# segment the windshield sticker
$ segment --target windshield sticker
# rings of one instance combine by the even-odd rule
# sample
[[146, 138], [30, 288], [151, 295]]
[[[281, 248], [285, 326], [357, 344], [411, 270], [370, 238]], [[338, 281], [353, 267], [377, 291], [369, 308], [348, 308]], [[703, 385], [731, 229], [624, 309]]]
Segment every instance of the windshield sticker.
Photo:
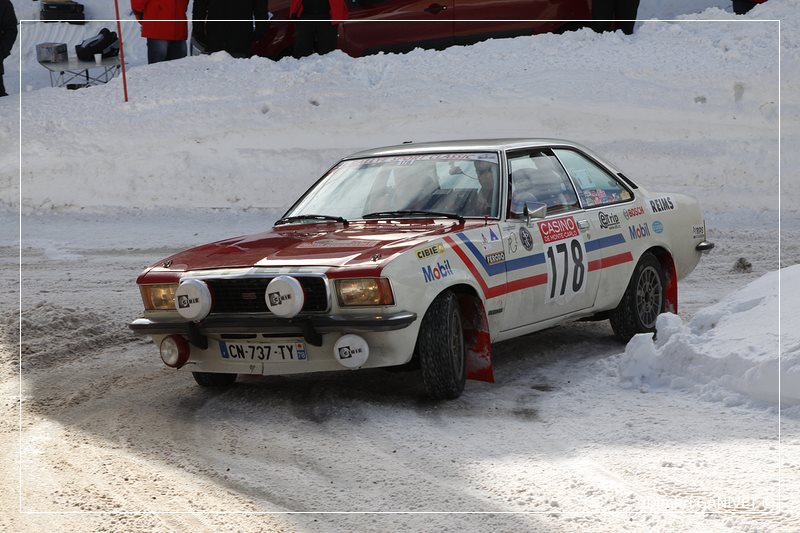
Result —
[[308, 242], [304, 242], [296, 246], [296, 248], [306, 249], [311, 248], [368, 248], [376, 245], [377, 241], [341, 239], [322, 239]]
[[356, 160], [352, 162], [360, 164], [390, 163], [411, 164], [417, 161], [433, 161], [464, 160], [471, 161], [480, 160], [498, 163], [498, 158], [496, 153], [448, 153], [444, 154], [417, 154], [397, 156], [378, 157]]
[[658, 198], [651, 200], [648, 202], [652, 213], [656, 213], [675, 209], [675, 204], [669, 195], [664, 197]]
[[419, 260], [421, 260], [436, 256], [441, 257], [445, 253], [445, 249], [442, 243], [440, 242], [427, 247], [420, 249], [416, 250], [415, 254]]
[[544, 243], [548, 243], [569, 238], [579, 236], [579, 231], [573, 217], [563, 217], [555, 219], [537, 223], [541, 235]]

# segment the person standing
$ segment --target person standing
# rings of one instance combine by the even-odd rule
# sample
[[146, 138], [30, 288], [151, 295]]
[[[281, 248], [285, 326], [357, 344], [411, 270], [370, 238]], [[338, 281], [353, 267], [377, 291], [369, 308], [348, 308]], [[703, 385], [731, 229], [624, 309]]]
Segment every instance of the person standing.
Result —
[[290, 7], [290, 17], [296, 20], [294, 28], [293, 57], [298, 58], [308, 56], [314, 53], [325, 54], [336, 49], [339, 24], [348, 18], [348, 12], [344, 0], [291, 0]]
[[252, 50], [254, 42], [258, 41], [265, 33], [267, 28], [268, 12], [267, 0], [194, 0], [192, 15], [192, 37], [202, 45], [208, 53], [224, 50], [234, 57], [249, 57], [253, 54]]
[[0, 97], [8, 95], [5, 89], [3, 81], [4, 70], [3, 65], [5, 58], [9, 56], [18, 33], [17, 26], [17, 20], [13, 6], [10, 0], [0, 0]]
[[593, 28], [598, 32], [617, 30], [621, 30], [628, 35], [632, 35], [637, 16], [639, 4], [639, 0], [594, 0], [592, 3], [592, 18], [594, 19]]
[[188, 25], [186, 17], [188, 6], [188, 0], [131, 0], [131, 8], [141, 26], [142, 37], [147, 38], [148, 64], [187, 57], [187, 50]]

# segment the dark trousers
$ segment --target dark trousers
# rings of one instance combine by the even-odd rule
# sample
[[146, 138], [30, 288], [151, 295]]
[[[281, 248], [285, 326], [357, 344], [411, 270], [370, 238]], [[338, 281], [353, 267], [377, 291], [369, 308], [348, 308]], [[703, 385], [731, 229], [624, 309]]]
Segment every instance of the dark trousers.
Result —
[[4, 75], [0, 74], [0, 97], [5, 96], [7, 96], [7, 93], [4, 86], [3, 80], [3, 76]]
[[330, 52], [337, 48], [337, 27], [328, 21], [312, 22], [307, 22], [300, 20], [296, 20], [294, 26], [293, 57], [298, 58], [308, 56], [314, 53], [325, 54]]
[[593, 23], [593, 28], [599, 32], [603, 31], [622, 30], [625, 34], [632, 35], [638, 10], [639, 0], [595, 0], [592, 4], [592, 18], [597, 22]]
[[182, 58], [187, 56], [187, 44], [185, 40], [170, 40], [152, 39], [148, 38], [147, 43], [148, 63], [151, 64], [164, 61]]

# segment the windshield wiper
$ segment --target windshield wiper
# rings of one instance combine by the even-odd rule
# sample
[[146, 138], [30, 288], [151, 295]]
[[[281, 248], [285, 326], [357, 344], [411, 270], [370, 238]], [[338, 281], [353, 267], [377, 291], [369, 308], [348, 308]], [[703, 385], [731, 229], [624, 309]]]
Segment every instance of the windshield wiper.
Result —
[[461, 215], [450, 213], [420, 210], [397, 210], [393, 211], [382, 211], [366, 214], [362, 216], [363, 219], [384, 218], [420, 217], [441, 218], [446, 218], [458, 220], [462, 224], [464, 223], [464, 219]]
[[320, 222], [342, 222], [346, 227], [350, 223], [345, 218], [337, 216], [310, 214], [305, 214], [303, 215], [298, 215], [283, 217], [274, 223], [275, 226], [303, 220], [310, 220]]

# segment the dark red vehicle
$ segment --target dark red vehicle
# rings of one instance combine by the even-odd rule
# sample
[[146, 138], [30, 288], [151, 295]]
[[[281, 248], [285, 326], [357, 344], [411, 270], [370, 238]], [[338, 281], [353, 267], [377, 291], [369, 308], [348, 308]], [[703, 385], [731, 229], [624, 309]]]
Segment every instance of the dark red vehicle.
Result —
[[[449, 46], [471, 44], [488, 38], [509, 37], [559, 31], [581, 27], [591, 18], [591, 0], [346, 0], [350, 19], [340, 25], [338, 48], [354, 57], [380, 52], [406, 52], [418, 47], [442, 49]], [[269, 6], [273, 17], [266, 35], [255, 47], [255, 54], [276, 59], [290, 55], [293, 38], [293, 24], [289, 16], [289, 0], [271, 0]]]

